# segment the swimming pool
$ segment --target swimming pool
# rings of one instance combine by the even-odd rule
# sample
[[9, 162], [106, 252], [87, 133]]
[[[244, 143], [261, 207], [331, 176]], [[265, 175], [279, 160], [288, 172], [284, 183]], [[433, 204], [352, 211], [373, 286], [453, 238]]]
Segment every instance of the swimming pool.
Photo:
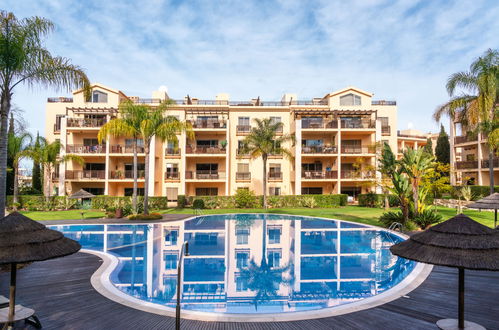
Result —
[[404, 280], [416, 267], [417, 263], [391, 255], [389, 246], [404, 240], [400, 236], [375, 227], [342, 221], [306, 217], [268, 214], [231, 214], [223, 215], [202, 216], [186, 220], [154, 224], [63, 225], [51, 227], [80, 242], [84, 249], [105, 252], [114, 256], [118, 261], [108, 279], [117, 289], [131, 297], [170, 308], [175, 308], [179, 251], [184, 240], [189, 243], [189, 255], [184, 257], [182, 271], [181, 303], [183, 311], [233, 315], [288, 313], [321, 310], [356, 302], [382, 294]]

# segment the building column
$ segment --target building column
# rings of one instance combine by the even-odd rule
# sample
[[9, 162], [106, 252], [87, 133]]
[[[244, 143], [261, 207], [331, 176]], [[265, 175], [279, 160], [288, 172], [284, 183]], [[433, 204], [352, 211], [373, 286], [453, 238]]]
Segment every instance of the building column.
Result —
[[[109, 173], [111, 169], [110, 168], [110, 137], [111, 136], [107, 135], [106, 140], [106, 144], [105, 163], [105, 186], [104, 195], [109, 195]], [[110, 115], [107, 115], [106, 122], [108, 122], [112, 119], [110, 119]]]
[[[67, 117], [61, 117], [60, 140], [62, 147], [60, 152], [61, 158], [66, 154], [67, 142]], [[67, 163], [63, 162], [59, 164], [59, 168], [58, 195], [61, 196], [66, 196], [65, 185], [65, 178], [66, 164]], [[50, 172], [48, 179], [52, 180]]]
[[451, 172], [450, 179], [450, 184], [452, 185], [456, 185], [456, 175], [457, 177], [456, 168], [456, 164], [455, 145], [454, 147], [455, 139], [455, 124], [453, 118], [450, 118], [450, 136], [449, 140], [450, 144], [450, 174]]
[[477, 163], [478, 177], [477, 175], [478, 181], [478, 185], [483, 185], [483, 180], [481, 168], [481, 164], [483, 157], [481, 139], [481, 134], [478, 134], [477, 139]]
[[[377, 162], [377, 152], [376, 152], [378, 148], [377, 143], [381, 143], [382, 139], [382, 130], [381, 121], [377, 119], [376, 124], [376, 129], [374, 145], [375, 145], [375, 155], [374, 159], [371, 159], [371, 163], [375, 162], [374, 163], [373, 165], [376, 171], [376, 180], [377, 182], [381, 182], [382, 178], [381, 172], [378, 171]], [[376, 184], [375, 187], [375, 191], [378, 195], [383, 193], [381, 186], [382, 185]], [[384, 146], [380, 146], [381, 148]]]
[[337, 147], [337, 193], [341, 195], [341, 146], [342, 148], [341, 139], [341, 120], [342, 119], [338, 118], [338, 122]]
[[[186, 159], [186, 152], [187, 136], [185, 132], [182, 132], [179, 139], [180, 156], [179, 171], [180, 184], [179, 185], [179, 190], [178, 194], [181, 195], [186, 195], [186, 188], [185, 173], [187, 168]], [[183, 120], [186, 121], [186, 117], [184, 112], [184, 116]]]
[[148, 196], [152, 197], [155, 196], [155, 180], [156, 178], [155, 173], [156, 145], [156, 137], [154, 136], [151, 141], [150, 147], [149, 160], [149, 170], [148, 168], [149, 174], [149, 185]]
[[296, 140], [295, 149], [295, 190], [294, 195], [301, 195], [301, 178], [302, 158], [301, 160], [302, 154], [302, 144], [301, 146], [302, 140], [302, 122], [301, 117], [295, 119], [295, 136]]
[[231, 161], [231, 156], [232, 156], [230, 152], [231, 148], [230, 135], [230, 126], [229, 117], [227, 117], [226, 124], [226, 143], [227, 141], [226, 150], [226, 169], [225, 190], [225, 194], [226, 196], [230, 195], [230, 191], [231, 173], [230, 174], [231, 167], [230, 169]]

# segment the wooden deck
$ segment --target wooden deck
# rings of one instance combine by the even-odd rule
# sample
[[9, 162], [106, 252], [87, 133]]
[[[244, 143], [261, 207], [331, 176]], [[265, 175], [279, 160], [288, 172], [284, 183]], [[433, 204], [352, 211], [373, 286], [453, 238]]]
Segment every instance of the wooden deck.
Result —
[[[49, 261], [35, 263], [19, 271], [18, 276], [18, 303], [35, 310], [45, 329], [174, 329], [174, 319], [129, 308], [114, 302], [102, 296], [93, 289], [89, 280], [94, 271], [99, 267], [101, 261], [98, 257], [83, 253], [78, 253], [74, 255]], [[449, 268], [436, 267], [427, 280], [406, 298], [401, 298], [385, 305], [367, 310], [330, 318], [291, 322], [257, 323], [225, 323], [182, 320], [182, 329], [298, 329], [402, 329], [406, 330], [425, 329], [436, 329], [435, 322], [440, 319], [457, 316], [457, 270]], [[488, 329], [499, 329], [499, 273], [468, 271], [466, 281], [466, 319], [483, 325]], [[8, 274], [2, 273], [0, 277], [0, 294], [8, 295]]]

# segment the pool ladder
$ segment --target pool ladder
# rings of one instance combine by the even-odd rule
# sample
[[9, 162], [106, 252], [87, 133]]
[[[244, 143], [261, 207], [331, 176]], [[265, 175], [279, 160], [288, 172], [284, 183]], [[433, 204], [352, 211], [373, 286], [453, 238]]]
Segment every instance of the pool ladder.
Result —
[[403, 225], [401, 223], [397, 222], [393, 222], [389, 227], [388, 230], [395, 231], [398, 229], [399, 232], [402, 232]]

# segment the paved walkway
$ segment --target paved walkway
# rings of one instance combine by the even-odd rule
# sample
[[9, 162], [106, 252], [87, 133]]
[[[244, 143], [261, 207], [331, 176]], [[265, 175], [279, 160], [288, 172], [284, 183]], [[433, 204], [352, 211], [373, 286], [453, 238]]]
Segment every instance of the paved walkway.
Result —
[[[45, 329], [148, 329], [174, 329], [174, 319], [133, 309], [114, 302], [97, 293], [90, 284], [90, 277], [103, 261], [98, 257], [80, 252], [72, 256], [33, 264], [19, 271], [18, 276], [18, 302], [28, 307], [35, 309]], [[260, 323], [229, 323], [182, 320], [182, 329], [294, 329], [298, 330], [311, 329], [336, 329], [340, 330], [357, 329], [401, 329], [405, 330], [428, 329], [437, 329], [435, 323], [438, 319], [457, 316], [457, 270], [444, 267], [435, 267], [426, 281], [406, 297], [378, 307], [345, 315], [322, 319], [288, 322]], [[499, 272], [485, 272], [467, 271], [466, 284], [466, 319], [477, 322], [489, 329], [499, 329]], [[0, 274], [0, 294], [8, 295], [8, 274]]]
[[163, 219], [157, 220], [130, 220], [126, 218], [96, 218], [88, 219], [66, 220], [44, 220], [39, 222], [45, 225], [54, 225], [77, 224], [119, 224], [142, 223], [153, 223], [173, 221], [186, 219], [195, 216], [192, 214], [163, 214]]

